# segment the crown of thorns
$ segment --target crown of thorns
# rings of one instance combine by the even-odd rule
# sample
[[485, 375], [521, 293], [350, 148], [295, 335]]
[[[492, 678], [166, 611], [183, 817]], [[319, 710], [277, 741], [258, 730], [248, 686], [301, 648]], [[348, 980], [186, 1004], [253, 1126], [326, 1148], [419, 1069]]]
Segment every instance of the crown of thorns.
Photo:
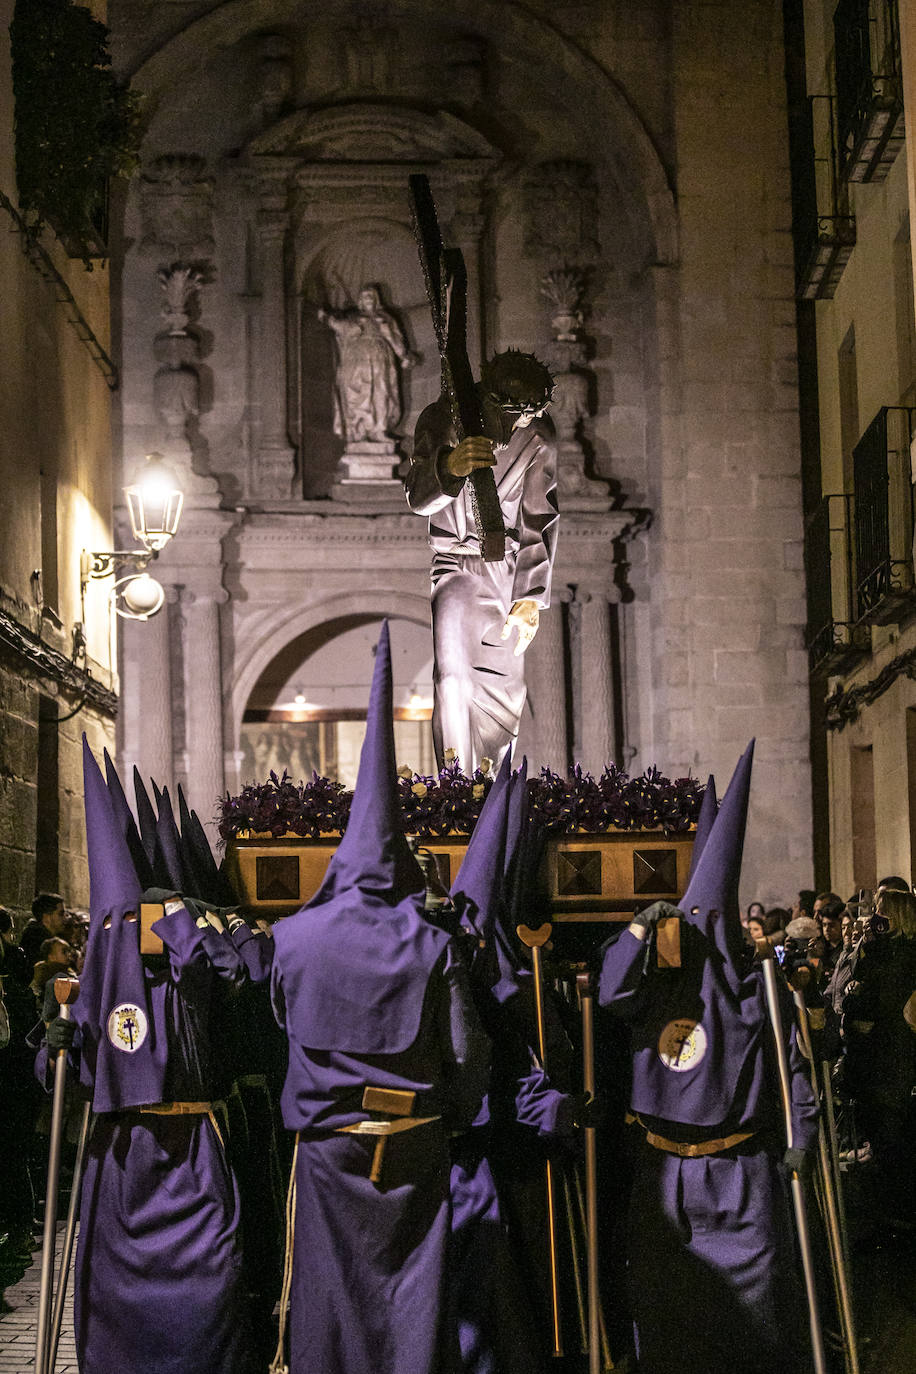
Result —
[[485, 391], [497, 404], [537, 410], [545, 407], [550, 401], [553, 393], [554, 379], [548, 368], [535, 355], [511, 348], [503, 352], [497, 353], [481, 367], [481, 381]]

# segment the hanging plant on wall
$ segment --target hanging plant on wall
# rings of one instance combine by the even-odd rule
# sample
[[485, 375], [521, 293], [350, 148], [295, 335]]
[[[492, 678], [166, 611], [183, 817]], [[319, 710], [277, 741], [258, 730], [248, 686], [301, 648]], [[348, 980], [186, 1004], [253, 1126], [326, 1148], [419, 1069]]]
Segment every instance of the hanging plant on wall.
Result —
[[84, 7], [67, 0], [17, 0], [10, 30], [15, 111], [15, 155], [19, 205], [31, 233], [37, 236], [45, 223], [52, 227], [71, 256], [80, 257], [91, 271], [92, 259], [107, 256], [107, 207], [109, 179], [130, 176], [137, 165], [140, 141], [139, 97], [112, 74], [107, 28]]

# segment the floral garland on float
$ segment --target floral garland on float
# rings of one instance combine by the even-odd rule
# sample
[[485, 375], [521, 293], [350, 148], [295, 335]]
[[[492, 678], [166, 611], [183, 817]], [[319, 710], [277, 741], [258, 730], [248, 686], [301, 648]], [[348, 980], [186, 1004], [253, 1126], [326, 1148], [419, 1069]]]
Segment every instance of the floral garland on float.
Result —
[[[686, 886], [694, 828], [705, 786], [693, 777], [670, 779], [654, 767], [635, 777], [611, 764], [597, 778], [577, 764], [566, 778], [546, 768], [527, 781], [529, 816], [547, 837], [541, 876], [547, 887], [554, 920], [626, 920], [638, 901], [677, 896]], [[352, 793], [338, 783], [314, 773], [309, 781], [294, 782], [287, 772], [271, 772], [266, 782], [252, 783], [221, 799], [218, 823], [230, 876], [246, 907], [266, 916], [287, 914], [307, 901], [320, 883], [327, 862], [348, 821]], [[471, 774], [464, 773], [450, 750], [444, 768], [434, 777], [400, 767], [398, 785], [403, 829], [440, 856], [440, 869], [451, 881], [493, 781], [487, 759]]]

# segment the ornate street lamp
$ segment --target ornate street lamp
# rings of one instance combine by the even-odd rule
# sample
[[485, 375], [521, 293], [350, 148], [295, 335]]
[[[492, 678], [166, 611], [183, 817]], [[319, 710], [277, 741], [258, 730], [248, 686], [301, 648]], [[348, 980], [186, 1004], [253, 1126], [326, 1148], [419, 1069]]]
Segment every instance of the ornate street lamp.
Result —
[[147, 620], [161, 609], [165, 596], [163, 587], [145, 570], [176, 533], [184, 500], [184, 494], [174, 474], [158, 452], [148, 455], [136, 480], [124, 489], [133, 537], [144, 546], [140, 549], [93, 552], [83, 550], [81, 556], [81, 595], [84, 599], [89, 580], [116, 576], [111, 596], [117, 614], [123, 618]]

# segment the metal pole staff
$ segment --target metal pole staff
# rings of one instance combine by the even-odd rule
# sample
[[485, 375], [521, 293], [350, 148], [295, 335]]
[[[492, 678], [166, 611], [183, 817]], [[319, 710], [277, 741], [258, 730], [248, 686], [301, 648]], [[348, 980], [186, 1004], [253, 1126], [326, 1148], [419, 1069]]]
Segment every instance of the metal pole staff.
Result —
[[[54, 1080], [47, 1183], [46, 1189], [37, 1327], [35, 1374], [50, 1374], [51, 1294], [54, 1267], [56, 1224], [67, 1065], [67, 1049], [57, 1050], [54, 1066]], [[79, 995], [79, 980], [68, 978], [57, 978], [54, 983], [54, 993], [59, 1005], [61, 1017], [66, 1021], [71, 1019], [70, 1007]]]
[[[837, 1304], [843, 1332], [845, 1363], [847, 1374], [859, 1374], [859, 1364], [857, 1342], [846, 1258], [830, 1147], [826, 1135], [823, 1118], [818, 1123], [819, 1159], [827, 1235], [830, 1248]], [[812, 1087], [817, 1100], [819, 1085], [807, 1006], [802, 991], [790, 982], [795, 1003], [803, 1050], [809, 1061]]]
[[[559, 1262], [557, 1236], [557, 1203], [554, 1165], [549, 1156], [546, 1162], [546, 1182], [553, 1354], [557, 1358], [563, 1356], [559, 1280]], [[538, 1051], [542, 1068], [547, 1072], [542, 958], [541, 953], [542, 946], [549, 940], [553, 928], [549, 922], [534, 930], [522, 924], [517, 926], [518, 938], [531, 950], [534, 981], [537, 1025]]]
[[[814, 1264], [807, 1218], [803, 1180], [798, 1170], [793, 1168], [791, 1172], [791, 1189], [809, 1309], [809, 1327], [815, 1374], [827, 1374], [823, 1337], [817, 1299]], [[788, 1149], [794, 1149], [794, 1134], [789, 1066], [777, 986], [773, 948], [766, 939], [755, 942], [763, 973], [768, 1010], [775, 1042], [781, 1096], [785, 1122]]]
[[83, 1105], [65, 1234], [60, 1262], [52, 1315], [47, 1374], [54, 1374], [68, 1284], [69, 1272], [79, 1212], [81, 1189], [87, 1149], [93, 1121], [91, 1103], [88, 1099]]
[[[601, 1367], [597, 1183], [597, 1139], [595, 1126], [586, 1126], [584, 1130], [585, 1150], [586, 1217], [589, 1339], [589, 1374], [600, 1374]], [[594, 983], [591, 973], [585, 972], [576, 976], [581, 1012], [583, 1057], [583, 1089], [592, 1098], [595, 1093], [594, 1048]]]

